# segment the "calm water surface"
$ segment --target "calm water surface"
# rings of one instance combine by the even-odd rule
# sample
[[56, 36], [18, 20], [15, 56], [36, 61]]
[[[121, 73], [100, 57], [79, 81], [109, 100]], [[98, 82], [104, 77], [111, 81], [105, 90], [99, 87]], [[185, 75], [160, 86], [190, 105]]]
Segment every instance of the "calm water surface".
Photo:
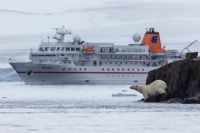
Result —
[[[0, 133], [30, 133], [34, 132], [39, 133], [94, 133], [131, 133], [135, 132], [150, 133], [164, 133], [171, 132], [178, 133], [176, 132], [186, 133], [184, 132], [192, 133], [200, 131], [199, 122], [200, 124], [200, 105], [167, 104], [163, 103], [159, 104], [138, 102], [137, 100], [141, 99], [143, 97], [138, 93], [129, 89], [129, 86], [124, 85], [120, 86], [100, 86], [102, 85], [94, 86], [49, 86], [34, 86], [24, 85], [21, 83], [0, 83]], [[126, 97], [112, 97], [112, 94], [116, 94], [120, 92], [131, 94], [135, 94], [138, 96]]]

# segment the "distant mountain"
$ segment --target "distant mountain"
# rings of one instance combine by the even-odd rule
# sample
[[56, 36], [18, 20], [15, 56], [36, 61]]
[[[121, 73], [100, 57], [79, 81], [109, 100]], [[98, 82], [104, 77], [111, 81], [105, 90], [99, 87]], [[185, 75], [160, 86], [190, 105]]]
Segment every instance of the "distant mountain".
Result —
[[0, 68], [0, 82], [7, 81], [13, 82], [14, 81], [21, 81], [20, 78], [15, 71], [11, 68]]

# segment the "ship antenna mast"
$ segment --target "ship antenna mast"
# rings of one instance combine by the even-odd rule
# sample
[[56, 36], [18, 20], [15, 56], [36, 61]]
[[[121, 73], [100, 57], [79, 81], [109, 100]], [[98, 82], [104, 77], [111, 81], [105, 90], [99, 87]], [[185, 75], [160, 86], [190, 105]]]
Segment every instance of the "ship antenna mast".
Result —
[[64, 42], [64, 38], [66, 34], [67, 34], [71, 35], [71, 31], [70, 30], [66, 30], [64, 26], [60, 27], [62, 28], [54, 28], [55, 31], [56, 29], [56, 34], [53, 38], [57, 40], [57, 43], [63, 43]]

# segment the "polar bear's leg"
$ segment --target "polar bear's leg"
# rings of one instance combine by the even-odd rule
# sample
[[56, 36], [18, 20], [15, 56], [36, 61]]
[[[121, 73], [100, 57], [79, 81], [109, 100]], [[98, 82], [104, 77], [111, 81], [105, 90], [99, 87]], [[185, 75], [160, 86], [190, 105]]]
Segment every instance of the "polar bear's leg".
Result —
[[148, 98], [148, 93], [147, 92], [143, 92], [143, 96], [145, 100], [146, 99]]
[[159, 94], [163, 94], [166, 93], [166, 90], [162, 88], [158, 88], [157, 91]]

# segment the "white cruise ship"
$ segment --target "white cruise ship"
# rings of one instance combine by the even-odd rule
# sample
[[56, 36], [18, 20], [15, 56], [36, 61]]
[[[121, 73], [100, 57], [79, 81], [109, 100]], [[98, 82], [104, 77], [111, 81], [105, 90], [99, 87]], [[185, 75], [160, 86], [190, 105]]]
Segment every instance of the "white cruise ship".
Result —
[[117, 46], [111, 43], [100, 43], [86, 42], [82, 40], [78, 36], [74, 36], [72, 42], [68, 41], [64, 41], [66, 35], [71, 36], [71, 32], [62, 27], [63, 28], [56, 28], [56, 34], [53, 38], [57, 41], [53, 42], [49, 42], [49, 37], [47, 42], [42, 42], [37, 50], [31, 50], [30, 55], [30, 62], [18, 61], [10, 60], [10, 64], [15, 70], [19, 75], [22, 80], [27, 84], [36, 85], [54, 85], [77, 84], [112, 84], [116, 85], [121, 84], [136, 84], [145, 83], [146, 78], [149, 71], [164, 65], [170, 61], [181, 59], [180, 52], [174, 51], [175, 50], [169, 51], [165, 50], [161, 45], [160, 37], [158, 32], [154, 31], [154, 28], [148, 29], [140, 42], [141, 38], [139, 34], [135, 34], [133, 38], [135, 42], [134, 44], [130, 44], [126, 46], [120, 45]]

